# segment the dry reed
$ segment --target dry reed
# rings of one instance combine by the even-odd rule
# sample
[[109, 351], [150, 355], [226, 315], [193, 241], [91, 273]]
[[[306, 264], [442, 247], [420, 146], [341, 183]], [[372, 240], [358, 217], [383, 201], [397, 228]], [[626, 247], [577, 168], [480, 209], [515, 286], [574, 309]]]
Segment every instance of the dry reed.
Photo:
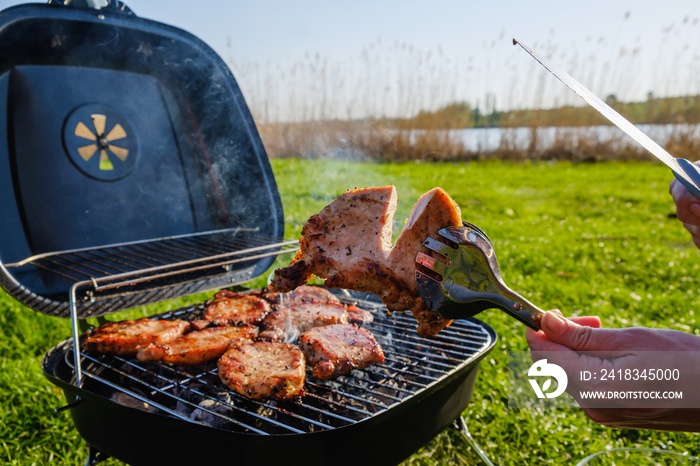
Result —
[[[423, 50], [406, 43], [385, 44], [379, 39], [362, 49], [359, 60], [333, 60], [311, 53], [288, 65], [229, 62], [242, 87], [268, 152], [273, 157], [291, 157], [369, 159], [381, 161], [452, 161], [494, 158], [517, 160], [567, 160], [580, 161], [649, 159], [640, 147], [625, 143], [625, 136], [600, 140], [595, 132], [582, 132], [576, 137], [567, 129], [545, 132], [549, 128], [559, 126], [589, 127], [603, 124], [604, 120], [565, 89], [560, 89], [548, 74], [532, 63], [528, 73], [521, 73], [505, 60], [476, 64], [472, 56], [459, 63], [446, 57], [441, 50]], [[700, 58], [688, 45], [670, 57], [660, 48], [658, 64], [651, 73], [654, 92], [647, 91], [645, 102], [623, 104], [627, 97], [641, 91], [635, 78], [646, 70], [637, 44], [621, 46], [615, 59], [597, 61], [595, 49], [610, 49], [611, 43], [604, 38], [588, 38], [594, 51], [591, 56], [581, 56], [576, 47], [550, 44], [534, 44], [538, 51], [555, 59], [593, 89], [607, 89], [605, 99], [636, 123], [697, 125], [700, 121]], [[497, 146], [469, 148], [450, 129], [498, 125], [502, 130]], [[666, 144], [673, 155], [696, 159], [700, 144], [697, 131], [681, 131], [672, 133]], [[662, 30], [661, 45], [670, 40], [697, 43], [697, 20], [684, 19], [676, 27]], [[511, 75], [517, 77], [504, 95], [497, 95], [489, 82]], [[665, 81], [662, 73], [676, 68], [677, 63], [685, 63], [684, 79]], [[501, 34], [500, 40], [483, 44], [490, 56], [498, 58], [502, 45], [508, 39]], [[464, 102], [465, 88], [477, 88], [483, 93], [472, 102]], [[662, 99], [655, 95], [682, 95], [686, 98]], [[526, 139], [521, 133], [507, 128], [528, 128]], [[505, 102], [509, 110], [499, 111], [496, 102]], [[513, 102], [521, 102], [518, 110]]]

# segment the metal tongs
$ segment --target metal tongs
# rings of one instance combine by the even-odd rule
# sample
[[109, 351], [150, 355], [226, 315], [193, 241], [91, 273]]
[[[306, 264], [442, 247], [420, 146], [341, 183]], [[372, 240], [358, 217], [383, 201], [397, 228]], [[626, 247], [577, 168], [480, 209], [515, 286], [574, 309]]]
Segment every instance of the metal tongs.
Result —
[[417, 252], [416, 263], [429, 270], [425, 273], [416, 268], [416, 278], [419, 291], [424, 301], [429, 308], [450, 319], [464, 319], [475, 315], [487, 309], [498, 308], [535, 330], [539, 330], [541, 319], [545, 312], [509, 288], [502, 279], [492, 243], [486, 234], [473, 224], [465, 222], [463, 227], [450, 227], [439, 230], [438, 234], [447, 241], [443, 242], [429, 236], [423, 243], [425, 247], [448, 260], [445, 262], [422, 252]]

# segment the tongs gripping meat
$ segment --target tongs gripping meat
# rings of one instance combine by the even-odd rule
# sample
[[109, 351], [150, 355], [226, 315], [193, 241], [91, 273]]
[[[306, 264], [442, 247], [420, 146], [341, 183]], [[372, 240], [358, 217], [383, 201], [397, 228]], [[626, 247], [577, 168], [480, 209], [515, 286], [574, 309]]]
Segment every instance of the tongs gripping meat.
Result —
[[438, 232], [445, 242], [429, 237], [424, 241], [423, 245], [438, 255], [435, 257], [419, 251], [416, 257], [416, 263], [428, 270], [416, 269], [416, 280], [420, 294], [428, 307], [447, 318], [456, 319], [471, 317], [486, 309], [499, 308], [535, 330], [540, 328], [540, 321], [544, 311], [528, 301], [506, 285], [501, 276], [492, 243], [484, 232], [474, 225], [465, 222], [463, 227], [450, 227], [442, 229]]

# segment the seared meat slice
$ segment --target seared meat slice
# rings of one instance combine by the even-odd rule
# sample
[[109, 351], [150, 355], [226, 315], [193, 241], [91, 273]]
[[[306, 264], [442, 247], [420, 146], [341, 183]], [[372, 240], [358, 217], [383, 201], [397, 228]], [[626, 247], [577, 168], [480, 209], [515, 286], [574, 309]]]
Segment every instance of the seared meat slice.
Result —
[[342, 323], [348, 323], [348, 312], [346, 306], [340, 303], [302, 303], [289, 306], [283, 304], [275, 311], [267, 315], [262, 324], [263, 329], [258, 336], [262, 339], [273, 341], [294, 341], [299, 334], [313, 327]]
[[333, 287], [352, 280], [352, 289], [375, 292], [380, 286], [374, 275], [381, 274], [389, 274], [389, 270], [383, 271], [391, 249], [393, 216], [396, 209], [397, 198], [394, 186], [358, 189], [346, 192], [307, 221], [303, 227], [300, 240], [300, 248], [289, 267], [276, 270], [270, 286], [275, 290], [281, 292], [291, 291], [311, 279], [314, 275], [326, 279], [325, 285]]
[[284, 400], [298, 397], [303, 395], [306, 365], [303, 353], [297, 346], [291, 344], [278, 342], [258, 341], [234, 344], [218, 361], [218, 368], [219, 376], [225, 385], [241, 395], [254, 399], [267, 399]]
[[360, 325], [371, 323], [373, 320], [373, 315], [369, 311], [361, 309], [354, 305], [347, 306], [348, 318], [348, 322]]
[[384, 361], [383, 351], [371, 333], [366, 329], [353, 324], [338, 324], [314, 328], [300, 335], [298, 344], [306, 356], [307, 364], [313, 367], [312, 374], [315, 379], [325, 380], [348, 374], [354, 369], [361, 369]]
[[256, 296], [259, 296], [270, 303], [274, 309], [281, 304], [288, 306], [300, 303], [308, 303], [312, 302], [323, 303], [341, 303], [340, 299], [327, 289], [320, 286], [302, 285], [297, 288], [285, 293], [275, 292], [269, 289], [264, 289], [254, 292]]
[[340, 299], [327, 289], [319, 286], [302, 285], [288, 293], [288, 297], [293, 304], [308, 303], [340, 303]]
[[415, 260], [418, 252], [421, 251], [432, 256], [438, 255], [421, 245], [428, 236], [439, 238], [437, 232], [441, 229], [447, 227], [462, 227], [463, 223], [461, 215], [461, 211], [455, 201], [441, 188], [434, 188], [420, 197], [414, 206], [390, 254], [388, 266], [393, 272], [402, 285], [379, 295], [390, 311], [399, 311], [409, 308], [418, 322], [417, 333], [423, 336], [432, 336], [436, 335], [453, 321], [429, 309], [421, 297], [417, 287], [415, 272], [416, 268]]
[[183, 320], [157, 320], [146, 318], [135, 320], [129, 320], [105, 323], [94, 329], [84, 338], [83, 345], [86, 350], [100, 353], [127, 356], [134, 356], [140, 347], [153, 343], [165, 344], [183, 335], [190, 327], [190, 323]]
[[159, 361], [179, 365], [197, 365], [218, 358], [235, 342], [242, 340], [251, 340], [258, 335], [258, 327], [250, 325], [214, 327], [190, 332], [168, 343], [152, 343], [138, 349], [137, 358], [143, 361]]
[[[341, 300], [335, 295], [327, 289], [323, 287], [317, 286], [302, 285], [287, 294], [293, 307], [300, 303], [334, 303], [341, 304]], [[354, 305], [347, 305], [346, 308], [348, 315], [348, 321], [359, 325], [370, 323], [374, 320], [372, 314], [368, 311], [361, 309]]]
[[220, 325], [259, 324], [271, 310], [270, 304], [258, 295], [237, 293], [229, 290], [223, 290], [216, 293], [213, 299], [207, 302], [202, 316], [203, 320], [211, 323], [215, 325]]
[[[284, 328], [293, 333], [295, 327], [288, 312], [275, 313], [282, 308], [291, 308], [296, 309], [300, 305], [309, 303], [320, 304], [329, 303], [335, 305], [343, 305], [340, 299], [326, 288], [319, 286], [302, 285], [289, 292], [285, 293], [279, 293], [264, 289], [259, 292], [259, 296], [273, 304], [273, 311], [263, 321], [263, 329], [268, 330], [261, 337], [270, 340], [284, 340]], [[371, 313], [354, 305], [344, 305], [348, 315], [347, 321], [360, 325], [370, 323], [374, 320]], [[306, 309], [302, 306], [302, 312], [317, 308], [314, 306]], [[298, 315], [294, 320], [305, 320], [304, 316]], [[339, 320], [330, 323], [339, 323], [345, 320], [342, 316]], [[315, 324], [307, 327], [316, 326]]]
[[271, 286], [275, 291], [282, 292], [291, 290], [305, 283], [314, 276], [325, 278], [325, 286], [344, 288], [377, 294], [391, 312], [411, 310], [418, 322], [417, 333], [426, 336], [435, 335], [452, 322], [427, 308], [417, 289], [415, 274], [415, 259], [418, 251], [434, 254], [421, 245], [427, 236], [435, 236], [439, 229], [450, 226], [462, 226], [461, 210], [442, 188], [434, 188], [419, 198], [394, 246], [392, 247], [392, 225], [397, 199], [394, 186], [349, 190], [308, 220], [302, 229], [299, 251], [289, 266], [275, 271]]

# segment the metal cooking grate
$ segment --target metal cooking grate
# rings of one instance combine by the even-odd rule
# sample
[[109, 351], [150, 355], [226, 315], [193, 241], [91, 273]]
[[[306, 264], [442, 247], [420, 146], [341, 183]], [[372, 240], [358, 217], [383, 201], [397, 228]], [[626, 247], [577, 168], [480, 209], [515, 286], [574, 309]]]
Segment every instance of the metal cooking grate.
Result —
[[[19, 273], [37, 269], [46, 282], [57, 284], [70, 293], [63, 292], [60, 299], [64, 300], [69, 293], [78, 318], [102, 315], [146, 303], [169, 299], [244, 282], [253, 278], [253, 271], [247, 266], [260, 259], [297, 251], [298, 240], [282, 241], [259, 234], [257, 229], [234, 228], [98, 247], [40, 254], [4, 266]], [[65, 317], [72, 311], [66, 302], [43, 302], [38, 296], [29, 306], [43, 312]]]
[[[375, 336], [385, 352], [386, 362], [331, 381], [319, 381], [307, 376], [304, 395], [300, 402], [253, 401], [228, 390], [219, 379], [215, 363], [191, 368], [186, 368], [119, 357], [81, 354], [83, 387], [123, 404], [168, 415], [190, 422], [207, 425], [234, 432], [264, 435], [277, 435], [331, 430], [356, 423], [373, 416], [418, 394], [471, 364], [490, 348], [496, 338], [477, 321], [465, 320], [456, 321], [434, 338], [422, 338], [415, 331], [415, 319], [409, 314], [395, 313], [389, 317], [385, 307], [369, 299], [353, 300], [358, 306], [372, 312], [375, 320], [366, 326]], [[202, 312], [202, 305], [165, 314], [161, 318], [195, 319]], [[74, 357], [72, 347], [64, 353], [66, 363], [73, 367]]]

